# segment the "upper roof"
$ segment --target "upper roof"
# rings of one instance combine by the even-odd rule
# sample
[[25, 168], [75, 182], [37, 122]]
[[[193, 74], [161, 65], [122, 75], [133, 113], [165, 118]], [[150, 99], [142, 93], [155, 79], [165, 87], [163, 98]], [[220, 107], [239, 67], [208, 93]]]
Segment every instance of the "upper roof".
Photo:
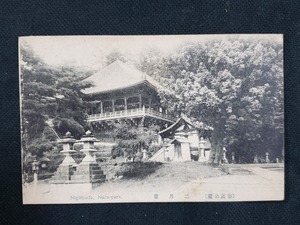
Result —
[[86, 94], [93, 94], [107, 92], [115, 90], [122, 89], [134, 86], [139, 84], [146, 83], [156, 89], [162, 87], [159, 83], [147, 74], [142, 72], [137, 69], [130, 66], [118, 60], [112, 63], [98, 72], [85, 79], [84, 81], [91, 81], [94, 85], [93, 87], [85, 89], [83, 92]]

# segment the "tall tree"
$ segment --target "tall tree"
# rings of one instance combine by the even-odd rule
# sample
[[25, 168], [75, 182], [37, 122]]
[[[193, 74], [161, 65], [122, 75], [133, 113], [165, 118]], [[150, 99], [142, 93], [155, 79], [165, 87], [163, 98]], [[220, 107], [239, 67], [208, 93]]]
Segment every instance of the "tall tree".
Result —
[[137, 68], [149, 75], [155, 79], [160, 82], [164, 82], [164, 75], [166, 72], [167, 67], [166, 66], [166, 61], [165, 56], [159, 49], [155, 48], [151, 48], [142, 52], [139, 56], [139, 59], [137, 63]]
[[105, 63], [107, 65], [109, 65], [117, 60], [119, 60], [125, 63], [126, 62], [128, 61], [127, 57], [125, 57], [125, 55], [119, 51], [115, 50], [111, 52], [106, 56]]
[[212, 147], [210, 161], [214, 163], [219, 163], [221, 159], [223, 146], [235, 147], [241, 157], [245, 156], [247, 161], [251, 161], [250, 156], [256, 153], [260, 154], [264, 151], [274, 151], [274, 132], [276, 137], [280, 136], [279, 121], [274, 119], [283, 113], [283, 92], [282, 45], [265, 41], [227, 40], [229, 41], [214, 41], [204, 44], [190, 44], [183, 47], [173, 56], [169, 58], [167, 80], [168, 89], [160, 90], [162, 101], [169, 109], [178, 114], [182, 112], [213, 127], [212, 138]]
[[81, 82], [83, 74], [70, 68], [55, 68], [48, 65], [36, 54], [26, 42], [23, 42], [20, 47], [21, 57], [21, 71], [20, 76], [21, 80], [22, 114], [22, 135], [24, 160], [25, 164], [29, 156], [42, 157], [45, 152], [54, 150], [56, 146], [55, 139], [63, 135], [70, 130], [74, 136], [79, 137], [84, 133], [84, 128], [86, 125], [86, 116], [82, 99], [81, 89], [92, 86], [91, 84]]

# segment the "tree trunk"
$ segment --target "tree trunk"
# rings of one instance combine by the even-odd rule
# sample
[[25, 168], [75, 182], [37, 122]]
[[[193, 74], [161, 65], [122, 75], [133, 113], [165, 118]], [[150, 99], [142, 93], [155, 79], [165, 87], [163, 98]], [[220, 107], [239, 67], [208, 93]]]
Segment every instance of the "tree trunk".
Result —
[[223, 134], [222, 130], [215, 129], [212, 134], [212, 147], [210, 152], [209, 163], [218, 165], [221, 161], [223, 152], [223, 138], [224, 132]]

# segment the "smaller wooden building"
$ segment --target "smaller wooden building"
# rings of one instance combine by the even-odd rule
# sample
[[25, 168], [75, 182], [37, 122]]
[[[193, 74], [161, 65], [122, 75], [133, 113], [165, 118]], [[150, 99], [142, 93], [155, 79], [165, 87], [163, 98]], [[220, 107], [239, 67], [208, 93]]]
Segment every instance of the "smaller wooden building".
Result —
[[192, 161], [190, 160], [199, 161], [208, 161], [211, 145], [209, 139], [205, 139], [201, 138], [199, 133], [204, 130], [209, 132], [212, 128], [204, 125], [200, 126], [192, 123], [186, 116], [182, 115], [177, 121], [163, 130], [158, 133], [160, 137], [160, 141], [163, 143], [163, 147], [157, 152], [148, 160], [153, 161]]

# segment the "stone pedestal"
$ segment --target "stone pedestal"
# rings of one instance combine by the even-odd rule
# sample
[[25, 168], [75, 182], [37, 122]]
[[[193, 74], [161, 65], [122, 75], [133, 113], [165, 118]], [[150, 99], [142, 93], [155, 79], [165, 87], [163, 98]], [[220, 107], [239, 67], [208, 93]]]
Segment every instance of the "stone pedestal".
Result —
[[98, 164], [92, 154], [97, 151], [94, 148], [94, 142], [98, 140], [92, 136], [91, 131], [87, 131], [80, 141], [81, 142], [83, 142], [83, 147], [85, 147], [81, 150], [85, 155], [85, 156], [82, 161], [76, 168], [73, 175], [71, 177], [71, 183], [90, 183], [92, 187], [96, 186], [102, 182], [104, 182], [106, 177]]
[[70, 143], [76, 142], [75, 140], [70, 138], [70, 135], [60, 142], [63, 143], [64, 149], [62, 152], [66, 156], [64, 160], [55, 173], [51, 180], [52, 190], [62, 191], [61, 190], [69, 191], [73, 190], [84, 191], [88, 191], [97, 186], [104, 181], [106, 177], [98, 164], [95, 159], [91, 154], [96, 151], [94, 148], [94, 142], [97, 140], [92, 136], [90, 131], [88, 131], [79, 142], [83, 142], [84, 147], [81, 152], [85, 153], [85, 157], [79, 165], [77, 165], [70, 154], [76, 151], [70, 149], [71, 147]]
[[76, 171], [74, 171], [74, 173], [71, 177], [71, 183], [88, 183], [92, 184], [93, 187], [102, 182], [104, 182], [106, 177], [98, 164], [99, 163], [94, 162], [90, 162], [88, 163], [84, 163], [77, 166]]
[[57, 171], [54, 172], [54, 174], [51, 179], [51, 183], [54, 184], [59, 184], [70, 183], [71, 177], [73, 174], [74, 170], [73, 165], [62, 165], [62, 164], [58, 167]]

